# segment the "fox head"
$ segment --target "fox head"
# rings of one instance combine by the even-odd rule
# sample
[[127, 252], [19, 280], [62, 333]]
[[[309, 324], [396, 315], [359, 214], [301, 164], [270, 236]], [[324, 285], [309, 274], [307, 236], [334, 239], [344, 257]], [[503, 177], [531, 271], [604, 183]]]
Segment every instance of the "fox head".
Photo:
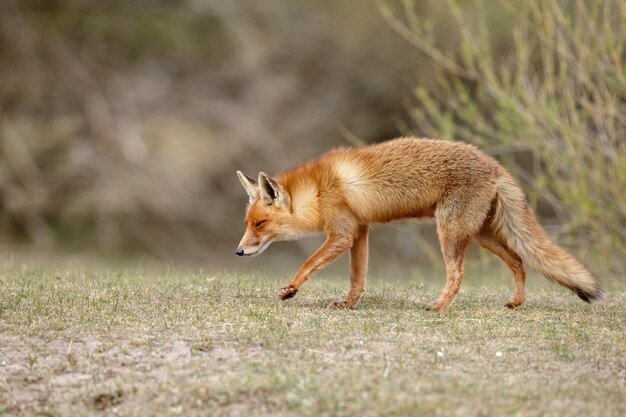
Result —
[[295, 238], [298, 234], [296, 219], [291, 210], [291, 197], [280, 183], [263, 172], [259, 173], [257, 181], [237, 170], [238, 176], [249, 197], [249, 204], [247, 208], [245, 223], [246, 230], [235, 253], [240, 256], [253, 256], [261, 254], [273, 241], [288, 240]]

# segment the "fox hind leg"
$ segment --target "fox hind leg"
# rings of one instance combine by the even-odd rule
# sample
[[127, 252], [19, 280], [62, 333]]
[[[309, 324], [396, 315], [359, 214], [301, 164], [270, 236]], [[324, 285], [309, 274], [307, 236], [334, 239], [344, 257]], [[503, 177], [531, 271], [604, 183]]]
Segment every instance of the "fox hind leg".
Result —
[[445, 311], [458, 292], [462, 282], [464, 270], [464, 260], [467, 249], [471, 241], [471, 237], [456, 233], [452, 230], [444, 228], [439, 223], [438, 230], [446, 269], [447, 281], [442, 294], [436, 305], [429, 310], [436, 311]]
[[515, 252], [499, 241], [493, 236], [489, 234], [482, 234], [475, 237], [477, 243], [497, 256], [505, 262], [512, 272], [515, 291], [513, 299], [505, 305], [510, 308], [515, 308], [522, 305], [525, 300], [525, 280], [526, 276], [525, 271], [521, 257]]
[[475, 189], [464, 188], [455, 193], [449, 194], [446, 199], [437, 206], [435, 213], [438, 234], [446, 268], [447, 281], [442, 294], [436, 306], [431, 310], [440, 311], [447, 309], [459, 290], [462, 282], [464, 271], [464, 261], [467, 250], [472, 240], [481, 230], [490, 210], [494, 196], [492, 190], [479, 187]]

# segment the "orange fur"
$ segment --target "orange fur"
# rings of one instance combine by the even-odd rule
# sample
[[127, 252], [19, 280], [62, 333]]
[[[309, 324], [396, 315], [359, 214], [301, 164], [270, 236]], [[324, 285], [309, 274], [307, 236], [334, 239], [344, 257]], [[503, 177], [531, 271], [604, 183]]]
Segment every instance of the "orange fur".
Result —
[[515, 285], [515, 296], [508, 306], [515, 307], [524, 303], [525, 262], [551, 279], [573, 290], [586, 302], [601, 298], [602, 291], [595, 277], [571, 255], [554, 244], [536, 221], [520, 187], [496, 161], [473, 146], [465, 143], [429, 139], [402, 138], [360, 148], [344, 148], [332, 150], [314, 160], [281, 173], [272, 178], [261, 172], [257, 181], [238, 172], [239, 177], [250, 198], [246, 216], [246, 231], [237, 250], [238, 255], [258, 255], [274, 241], [294, 239], [311, 232], [321, 232], [327, 236], [326, 241], [300, 268], [289, 283], [279, 291], [282, 299], [293, 297], [305, 281], [314, 273], [350, 249], [351, 271], [351, 288], [345, 300], [332, 305], [351, 308], [358, 302], [365, 289], [365, 278], [367, 267], [367, 225], [405, 218], [435, 217], [447, 274], [447, 284], [434, 310], [445, 310], [458, 292], [463, 278], [464, 258], [468, 245], [474, 240], [505, 261], [512, 271]]

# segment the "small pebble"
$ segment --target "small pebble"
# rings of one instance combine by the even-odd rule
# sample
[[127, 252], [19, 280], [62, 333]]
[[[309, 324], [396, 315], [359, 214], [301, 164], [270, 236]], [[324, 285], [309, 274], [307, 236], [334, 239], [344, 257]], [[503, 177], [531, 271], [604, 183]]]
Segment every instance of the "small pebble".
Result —
[[503, 353], [502, 355], [502, 352], [498, 351], [497, 353], [496, 351], [496, 356], [498, 357], [502, 357]]
[[444, 355], [445, 354], [441, 351], [438, 351], [437, 354], [438, 357], [443, 357]]

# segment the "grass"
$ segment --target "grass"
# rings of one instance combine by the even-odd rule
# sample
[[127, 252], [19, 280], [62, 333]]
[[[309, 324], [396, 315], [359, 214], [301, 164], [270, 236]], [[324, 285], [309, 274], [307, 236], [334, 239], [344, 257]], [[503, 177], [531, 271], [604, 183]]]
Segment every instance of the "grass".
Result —
[[9, 267], [0, 271], [0, 416], [69, 416], [74, 415], [181, 416], [400, 416], [558, 416], [563, 415], [626, 416], [626, 337], [624, 327], [626, 296], [623, 286], [611, 289], [605, 302], [590, 306], [558, 287], [530, 288], [527, 305], [513, 312], [502, 307], [512, 291], [497, 285], [466, 285], [447, 313], [431, 313], [421, 308], [435, 301], [442, 286], [373, 280], [362, 303], [355, 310], [330, 310], [325, 306], [346, 292], [347, 278], [318, 277], [305, 285], [296, 298], [281, 303], [274, 295], [284, 280], [277, 277], [194, 273], [176, 270], [154, 273], [133, 269], [93, 272]]

